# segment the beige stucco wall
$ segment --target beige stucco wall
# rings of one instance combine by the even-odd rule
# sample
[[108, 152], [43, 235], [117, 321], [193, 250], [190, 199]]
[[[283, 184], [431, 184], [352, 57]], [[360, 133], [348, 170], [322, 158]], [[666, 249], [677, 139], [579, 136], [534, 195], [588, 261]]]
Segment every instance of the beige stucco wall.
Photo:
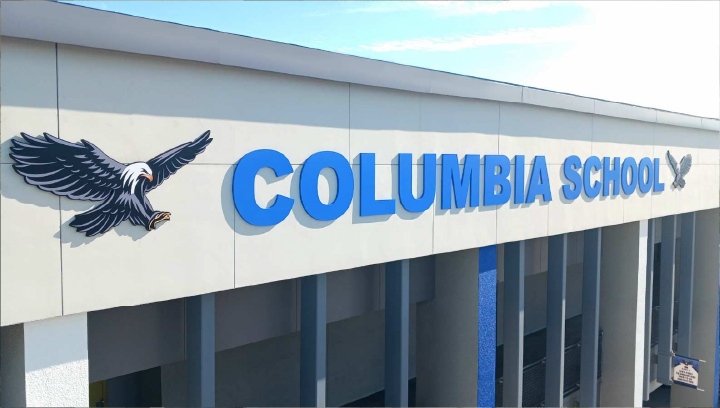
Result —
[[[531, 105], [409, 92], [187, 61], [3, 37], [2, 42], [1, 158], [2, 192], [0, 211], [2, 290], [2, 325], [119, 306], [142, 304], [391, 261], [652, 218], [664, 215], [718, 207], [720, 164], [718, 132]], [[273, 227], [256, 227], [243, 222], [233, 207], [230, 187], [234, 165], [245, 154], [259, 148], [276, 149], [287, 155], [296, 170], [313, 151], [338, 151], [350, 160], [357, 175], [359, 152], [377, 153], [377, 199], [395, 195], [396, 153], [546, 155], [554, 201], [486, 208], [439, 210], [439, 194], [434, 207], [418, 215], [401, 209], [391, 217], [358, 217], [358, 185], [350, 210], [334, 222], [319, 222], [309, 217], [298, 203], [287, 220]], [[89, 140], [121, 162], [144, 160], [194, 138], [210, 128], [214, 140], [207, 150], [148, 196], [156, 209], [172, 212], [172, 220], [153, 233], [124, 223], [100, 237], [86, 238], [68, 225], [74, 215], [90, 208], [92, 204], [59, 198], [27, 185], [12, 170], [7, 152], [8, 140], [23, 131], [35, 135], [48, 132], [70, 141]], [[678, 156], [692, 153], [694, 164], [684, 191], [671, 189], [671, 169], [660, 173], [667, 190], [660, 194], [621, 196], [566, 202], [560, 197], [562, 160], [569, 154], [651, 157], [663, 158], [669, 148]], [[279, 192], [297, 197], [298, 171], [270, 185], [261, 177], [256, 178], [257, 200], [262, 206]], [[335, 191], [334, 179], [320, 179], [320, 190], [327, 200]]]

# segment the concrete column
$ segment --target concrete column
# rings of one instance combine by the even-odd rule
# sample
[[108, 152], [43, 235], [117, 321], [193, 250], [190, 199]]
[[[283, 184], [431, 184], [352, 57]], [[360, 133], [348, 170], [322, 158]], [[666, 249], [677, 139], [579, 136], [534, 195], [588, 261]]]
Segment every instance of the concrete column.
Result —
[[692, 350], [691, 344], [692, 338], [692, 326], [693, 296], [694, 290], [693, 286], [694, 276], [695, 224], [695, 213], [688, 213], [681, 215], [681, 228], [680, 251], [679, 255], [680, 259], [678, 273], [678, 290], [679, 294], [678, 319], [677, 350], [677, 354], [684, 356], [692, 356]]
[[600, 272], [602, 233], [601, 227], [584, 231], [582, 307], [581, 362], [580, 395], [580, 406], [587, 407], [596, 407], [598, 402], [597, 391], [598, 354], [599, 348]]
[[35, 406], [74, 407], [87, 406], [89, 401], [88, 343], [87, 338], [87, 314], [81, 313], [10, 326], [2, 328], [2, 343], [0, 347], [2, 363], [2, 389], [0, 406]]
[[545, 405], [553, 407], [563, 407], [564, 385], [565, 314], [567, 263], [567, 233], [549, 237], [548, 248], [547, 300], [547, 320], [546, 369]]
[[300, 406], [325, 407], [326, 401], [327, 339], [327, 275], [321, 274], [301, 278], [301, 343], [300, 384]]
[[503, 318], [503, 406], [509, 407], [513, 406], [522, 407], [523, 385], [524, 326], [524, 301], [525, 293], [524, 289], [525, 275], [525, 241], [505, 243], [504, 250], [504, 295]]
[[212, 293], [186, 298], [186, 323], [187, 385], [188, 406], [213, 407], [215, 403], [215, 295]]
[[406, 259], [386, 264], [385, 281], [385, 397], [385, 406], [392, 407], [408, 407], [409, 345], [409, 273], [410, 261]]
[[691, 333], [691, 357], [705, 360], [705, 363], [700, 363], [699, 386], [704, 392], [673, 384], [671, 390], [671, 406], [714, 406], [718, 403], [713, 394], [719, 381], [715, 378], [716, 366], [718, 362], [716, 358], [716, 330], [718, 319], [718, 283], [720, 234], [719, 209], [712, 209], [696, 212], [695, 235], [695, 270], [693, 284]]
[[646, 275], [646, 292], [645, 315], [645, 361], [643, 385], [643, 401], [648, 401], [650, 397], [650, 390], [652, 363], [652, 350], [651, 345], [652, 341], [651, 337], [652, 331], [652, 315], [653, 293], [654, 270], [655, 226], [655, 220], [651, 218], [648, 222], [647, 256]]
[[495, 245], [481, 248], [435, 255], [435, 297], [430, 301], [418, 303], [416, 337], [417, 406], [495, 406], [495, 372], [496, 334], [497, 249]]
[[675, 286], [675, 267], [676, 215], [662, 217], [660, 266], [658, 336], [658, 348], [657, 381], [662, 384], [671, 385], [671, 363], [673, 348], [673, 333]]
[[648, 227], [647, 220], [603, 228], [601, 250], [600, 327], [603, 331], [602, 356], [602, 385], [600, 391], [600, 406], [642, 406], [644, 361], [645, 299]]

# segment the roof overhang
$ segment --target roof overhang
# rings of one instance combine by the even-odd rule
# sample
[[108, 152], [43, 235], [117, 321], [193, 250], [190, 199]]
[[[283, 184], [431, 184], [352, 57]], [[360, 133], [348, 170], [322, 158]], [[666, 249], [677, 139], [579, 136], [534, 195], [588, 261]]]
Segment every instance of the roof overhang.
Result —
[[178, 59], [203, 62], [357, 84], [424, 93], [528, 104], [630, 119], [718, 131], [720, 127], [719, 119], [694, 116], [506, 83], [342, 54], [155, 20], [50, 1], [14, 1], [2, 3], [0, 29], [3, 36], [14, 37]]

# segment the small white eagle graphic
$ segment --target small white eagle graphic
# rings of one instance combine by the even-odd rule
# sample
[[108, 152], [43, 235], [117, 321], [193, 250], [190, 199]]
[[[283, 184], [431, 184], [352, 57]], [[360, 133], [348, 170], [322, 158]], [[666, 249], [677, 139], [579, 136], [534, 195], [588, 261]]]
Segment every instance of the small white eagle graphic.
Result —
[[668, 150], [667, 153], [667, 157], [670, 165], [675, 175], [673, 186], [677, 188], [679, 187], [681, 188], [685, 186], [684, 176], [687, 175], [690, 170], [692, 163], [692, 156], [689, 154], [681, 158], [680, 163], [678, 163]]

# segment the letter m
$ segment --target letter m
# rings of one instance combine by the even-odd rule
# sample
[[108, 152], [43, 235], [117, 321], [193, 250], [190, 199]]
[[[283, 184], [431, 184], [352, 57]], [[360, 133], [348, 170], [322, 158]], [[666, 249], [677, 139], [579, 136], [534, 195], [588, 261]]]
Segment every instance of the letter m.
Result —
[[467, 206], [468, 196], [470, 201], [470, 207], [475, 207], [479, 206], [480, 172], [480, 155], [466, 155], [464, 161], [463, 170], [461, 175], [458, 157], [456, 154], [443, 154], [441, 168], [442, 168], [441, 179], [441, 209], [451, 209], [451, 189], [454, 194], [455, 208], [463, 208]]

